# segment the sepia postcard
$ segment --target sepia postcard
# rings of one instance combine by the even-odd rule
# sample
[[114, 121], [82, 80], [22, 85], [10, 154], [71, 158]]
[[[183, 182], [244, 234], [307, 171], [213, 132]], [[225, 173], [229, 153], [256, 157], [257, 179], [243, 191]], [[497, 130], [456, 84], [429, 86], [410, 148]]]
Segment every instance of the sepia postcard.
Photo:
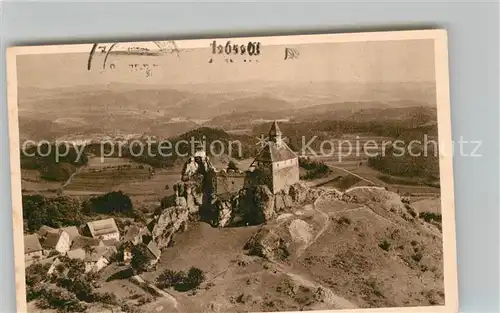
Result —
[[100, 43], [14, 47], [7, 49], [8, 102], [17, 301], [17, 312], [235, 313], [240, 312], [458, 312], [458, 302], [447, 40], [446, 30], [409, 31]]

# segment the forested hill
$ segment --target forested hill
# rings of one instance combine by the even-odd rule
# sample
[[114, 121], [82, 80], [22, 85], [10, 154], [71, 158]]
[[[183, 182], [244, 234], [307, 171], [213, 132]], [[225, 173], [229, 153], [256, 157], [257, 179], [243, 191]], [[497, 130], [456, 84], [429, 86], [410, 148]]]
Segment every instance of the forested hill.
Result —
[[76, 171], [78, 167], [85, 165], [88, 161], [87, 155], [83, 152], [80, 156], [74, 147], [66, 146], [68, 147], [62, 146], [58, 147], [54, 144], [50, 146], [40, 146], [37, 150], [37, 146], [30, 147], [21, 152], [20, 156], [21, 166], [22, 169], [30, 169], [39, 171], [42, 179], [54, 181], [65, 181]]

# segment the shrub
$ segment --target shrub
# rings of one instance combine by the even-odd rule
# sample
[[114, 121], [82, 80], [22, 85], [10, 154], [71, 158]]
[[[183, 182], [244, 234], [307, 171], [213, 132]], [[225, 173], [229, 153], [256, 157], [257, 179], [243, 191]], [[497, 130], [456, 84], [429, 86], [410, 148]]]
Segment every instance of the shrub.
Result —
[[424, 212], [420, 213], [419, 217], [423, 219], [427, 222], [430, 223], [431, 221], [435, 221], [436, 222], [441, 223], [442, 219], [442, 218], [441, 214], [429, 212]]
[[422, 258], [423, 257], [421, 253], [416, 253], [411, 256], [412, 260], [414, 260], [416, 262], [420, 262], [420, 261]]
[[138, 245], [133, 247], [132, 252], [132, 254], [131, 267], [139, 274], [143, 272], [148, 270], [150, 264], [153, 259], [152, 255], [148, 252], [148, 248], [144, 244], [140, 244]]
[[386, 251], [388, 251], [391, 245], [388, 241], [384, 240], [379, 244], [379, 246], [380, 248]]
[[156, 286], [159, 288], [169, 288], [181, 283], [186, 279], [186, 275], [185, 272], [181, 271], [175, 271], [168, 269], [167, 269], [157, 277], [156, 282]]
[[118, 304], [118, 302], [116, 294], [108, 292], [104, 293], [95, 295], [95, 299], [97, 302], [106, 303], [104, 304], [114, 305]]
[[50, 308], [55, 309], [59, 312], [63, 313], [78, 312], [84, 312], [87, 308], [85, 304], [81, 303], [77, 297], [72, 293], [68, 291], [61, 288], [47, 288], [42, 291], [43, 297], [38, 304], [42, 309], [46, 308]]
[[195, 267], [191, 267], [188, 272], [187, 277], [187, 282], [191, 289], [197, 288], [201, 283], [205, 281], [205, 277], [204, 272], [200, 269]]
[[195, 267], [191, 267], [186, 274], [184, 271], [175, 271], [167, 269], [161, 274], [157, 277], [156, 282], [157, 287], [162, 288], [168, 288], [172, 287], [178, 291], [187, 291], [192, 290], [198, 288], [201, 283], [205, 281], [205, 276], [204, 271], [200, 269]]
[[351, 220], [347, 217], [343, 216], [339, 218], [338, 221], [339, 224], [344, 224], [349, 225], [351, 224]]
[[325, 163], [317, 161], [312, 160], [309, 158], [299, 158], [299, 166], [307, 171], [307, 173], [301, 176], [301, 179], [306, 180], [310, 180], [320, 178], [325, 176], [331, 172], [331, 170]]

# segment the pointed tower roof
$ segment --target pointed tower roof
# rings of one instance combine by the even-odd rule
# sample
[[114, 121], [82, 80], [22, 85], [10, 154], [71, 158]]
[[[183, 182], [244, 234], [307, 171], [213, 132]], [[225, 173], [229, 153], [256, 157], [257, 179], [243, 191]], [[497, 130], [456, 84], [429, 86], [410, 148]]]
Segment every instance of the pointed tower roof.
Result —
[[269, 138], [266, 143], [266, 144], [260, 152], [255, 159], [255, 161], [266, 162], [276, 162], [293, 159], [297, 158], [297, 156], [282, 140], [282, 134], [276, 121], [274, 121], [269, 132]]
[[282, 134], [277, 122], [278, 121], [274, 121], [271, 126], [269, 133], [269, 137], [272, 137], [281, 136]]

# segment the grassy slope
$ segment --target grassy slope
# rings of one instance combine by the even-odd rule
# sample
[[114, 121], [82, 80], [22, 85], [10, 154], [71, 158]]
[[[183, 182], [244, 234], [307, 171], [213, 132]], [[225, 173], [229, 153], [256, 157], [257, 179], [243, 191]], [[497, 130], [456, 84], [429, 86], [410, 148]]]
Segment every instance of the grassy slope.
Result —
[[[189, 230], [176, 236], [174, 246], [164, 251], [158, 271], [144, 274], [145, 279], [151, 281], [165, 268], [184, 271], [193, 265], [204, 270], [208, 279], [195, 294], [167, 290], [180, 302], [177, 312], [234, 312], [302, 310], [366, 307], [431, 305], [443, 303], [442, 242], [441, 234], [437, 228], [418, 219], [407, 221], [401, 216], [409, 216], [397, 195], [386, 191], [359, 189], [352, 192], [361, 203], [356, 204], [343, 202], [327, 197], [317, 203], [317, 212], [310, 206], [296, 208], [302, 213], [262, 226], [269, 231], [266, 240], [280, 237], [288, 243], [289, 257], [276, 263], [254, 256], [248, 256], [243, 248], [246, 241], [261, 227], [249, 227], [214, 229], [203, 223], [194, 224]], [[159, 302], [154, 302], [141, 309], [166, 312], [170, 309]], [[304, 220], [310, 228], [292, 230], [292, 220]], [[385, 239], [389, 244], [387, 251], [378, 246]], [[318, 296], [318, 288], [322, 289], [322, 296]]]

